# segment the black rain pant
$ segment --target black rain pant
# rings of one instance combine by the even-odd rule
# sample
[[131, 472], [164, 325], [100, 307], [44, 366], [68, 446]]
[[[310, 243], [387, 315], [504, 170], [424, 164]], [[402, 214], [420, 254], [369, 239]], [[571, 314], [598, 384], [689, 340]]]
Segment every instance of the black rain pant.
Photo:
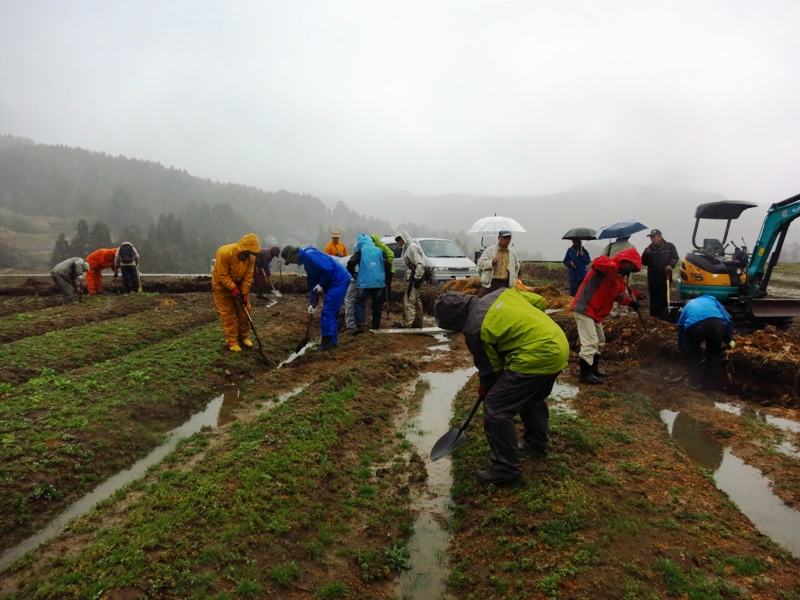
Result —
[[713, 391], [721, 389], [723, 381], [722, 354], [723, 350], [723, 339], [726, 329], [726, 323], [723, 319], [715, 318], [709, 318], [694, 324], [684, 331], [686, 363], [691, 385], [702, 386], [703, 390]]
[[548, 435], [549, 411], [546, 401], [552, 391], [558, 373], [546, 375], [528, 375], [506, 370], [491, 388], [484, 401], [484, 429], [491, 451], [492, 470], [502, 477], [513, 478], [520, 476], [522, 472], [514, 417], [519, 413], [523, 426], [523, 439], [535, 452], [547, 454], [549, 439]]

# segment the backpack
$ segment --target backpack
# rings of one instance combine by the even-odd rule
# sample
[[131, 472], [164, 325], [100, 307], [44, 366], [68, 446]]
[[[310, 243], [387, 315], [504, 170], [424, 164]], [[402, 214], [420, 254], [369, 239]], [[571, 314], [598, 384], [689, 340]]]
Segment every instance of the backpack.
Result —
[[129, 243], [126, 242], [121, 245], [118, 250], [118, 253], [121, 263], [131, 263], [135, 261], [135, 252], [133, 246]]

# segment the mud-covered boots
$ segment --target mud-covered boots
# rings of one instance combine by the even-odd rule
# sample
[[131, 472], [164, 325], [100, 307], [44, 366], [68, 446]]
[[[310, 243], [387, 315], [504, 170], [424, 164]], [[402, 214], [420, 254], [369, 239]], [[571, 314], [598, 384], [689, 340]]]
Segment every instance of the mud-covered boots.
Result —
[[602, 384], [602, 380], [595, 376], [592, 371], [593, 365], [590, 364], [585, 360], [581, 358], [579, 362], [580, 366], [580, 375], [579, 379], [584, 382], [591, 384]]
[[599, 371], [599, 365], [600, 355], [596, 354], [593, 359], [592, 367], [591, 371], [594, 376], [598, 378], [602, 378], [609, 377], [610, 374]]
[[328, 351], [333, 349], [332, 340], [332, 336], [322, 336], [322, 340], [319, 346], [318, 345], [313, 351]]

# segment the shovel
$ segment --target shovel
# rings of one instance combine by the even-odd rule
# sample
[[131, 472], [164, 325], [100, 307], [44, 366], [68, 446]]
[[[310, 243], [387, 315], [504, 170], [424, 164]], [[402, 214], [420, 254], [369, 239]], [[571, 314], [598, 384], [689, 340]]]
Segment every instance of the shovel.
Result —
[[470, 410], [466, 418], [460, 427], [453, 427], [435, 443], [429, 455], [429, 459], [432, 463], [450, 454], [467, 439], [466, 428], [480, 405], [482, 400], [480, 396]]
[[264, 360], [270, 367], [274, 366], [274, 362], [264, 353], [262, 342], [258, 334], [253, 320], [250, 313], [247, 309], [246, 303], [242, 299], [242, 305], [250, 324], [250, 326], [257, 340], [259, 353]]
[[138, 265], [136, 265], [136, 269], [138, 284], [138, 293], [142, 293], [142, 290], [141, 275], [139, 271]]
[[270, 284], [272, 288], [272, 293], [278, 298], [282, 297], [282, 293], [275, 288], [271, 278], [269, 278]]
[[310, 331], [313, 320], [313, 314], [309, 314], [309, 318], [304, 338], [299, 342], [294, 351], [295, 354], [299, 353], [304, 347], [308, 344], [310, 336]]

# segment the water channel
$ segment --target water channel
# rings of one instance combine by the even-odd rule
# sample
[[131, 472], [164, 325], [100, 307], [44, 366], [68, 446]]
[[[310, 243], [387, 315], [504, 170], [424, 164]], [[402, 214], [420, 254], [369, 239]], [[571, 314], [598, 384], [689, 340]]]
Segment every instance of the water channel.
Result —
[[[39, 532], [0, 555], [0, 572], [4, 569], [43, 543], [55, 538], [66, 528], [70, 521], [87, 513], [100, 502], [110, 497], [117, 491], [126, 485], [143, 477], [151, 466], [158, 464], [174, 449], [180, 441], [206, 428], [214, 428], [224, 425], [232, 420], [230, 413], [241, 401], [238, 388], [232, 387], [209, 402], [204, 410], [193, 415], [183, 424], [167, 433], [164, 442], [129, 468], [111, 477], [71, 505], [49, 523]], [[279, 397], [277, 402], [281, 402], [302, 390], [298, 388]]]
[[726, 493], [739, 508], [753, 523], [759, 531], [788, 550], [796, 557], [800, 557], [800, 513], [787, 506], [772, 492], [770, 481], [757, 469], [746, 464], [732, 453], [731, 449], [723, 446], [710, 437], [696, 419], [685, 413], [664, 409], [659, 413], [674, 440], [683, 448], [692, 460], [711, 472], [718, 488]]

